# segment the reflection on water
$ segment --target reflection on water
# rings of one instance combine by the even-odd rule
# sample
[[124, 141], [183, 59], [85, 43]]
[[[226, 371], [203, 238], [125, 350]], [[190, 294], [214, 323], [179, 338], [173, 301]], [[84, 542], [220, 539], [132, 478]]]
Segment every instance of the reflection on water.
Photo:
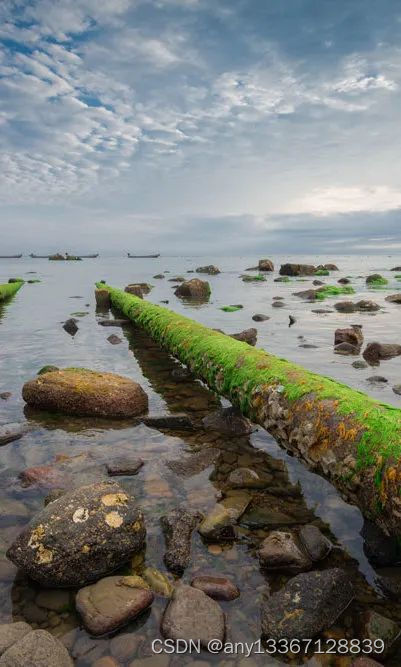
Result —
[[[105, 476], [105, 464], [114, 454], [136, 454], [146, 462], [136, 476], [120, 478], [126, 489], [134, 494], [144, 511], [147, 529], [146, 565], [164, 570], [160, 517], [178, 504], [207, 513], [227, 490], [229, 475], [239, 467], [257, 471], [269, 482], [262, 488], [246, 490], [252, 499], [239, 524], [235, 541], [209, 544], [194, 532], [191, 564], [182, 577], [187, 583], [197, 574], [213, 573], [232, 577], [242, 593], [237, 600], [221, 603], [226, 614], [229, 640], [251, 642], [260, 637], [259, 608], [266, 589], [278, 590], [288, 578], [284, 575], [261, 573], [256, 549], [273, 528], [314, 523], [335, 545], [331, 555], [317, 567], [340, 567], [350, 572], [356, 588], [356, 599], [322, 638], [358, 636], [358, 617], [368, 608], [401, 623], [401, 604], [376, 583], [377, 571], [395, 576], [385, 559], [397, 559], [397, 545], [383, 542], [363, 520], [358, 510], [347, 505], [328, 482], [307, 471], [303, 465], [278, 448], [273, 438], [259, 428], [248, 437], [223, 436], [200, 428], [202, 418], [226, 403], [198, 381], [180, 371], [181, 365], [132, 324], [117, 330], [124, 343], [114, 347], [105, 340], [112, 330], [98, 325], [93, 296], [93, 282], [100, 277], [118, 285], [138, 281], [152, 282], [151, 275], [168, 268], [174, 275], [203, 262], [199, 260], [160, 259], [150, 267], [143, 262], [137, 270], [131, 262], [79, 265], [66, 284], [66, 267], [49, 268], [44, 262], [35, 263], [43, 283], [25, 286], [10, 306], [0, 305], [0, 318], [2, 313], [1, 391], [12, 391], [12, 398], [0, 402], [1, 422], [28, 420], [33, 428], [23, 438], [0, 449], [0, 562], [1, 622], [24, 619], [34, 627], [46, 628], [65, 643], [78, 666], [90, 666], [103, 655], [112, 655], [120, 666], [130, 665], [133, 660], [152, 656], [150, 642], [160, 635], [159, 624], [167, 600], [157, 596], [150, 612], [111, 637], [93, 639], [82, 629], [74, 608], [74, 590], [45, 591], [20, 573], [5, 558], [6, 549], [34, 513], [42, 507], [47, 494], [67, 481], [70, 487]], [[255, 265], [255, 258], [246, 258], [226, 267], [232, 272], [209, 278], [213, 290], [209, 305], [196, 309], [174, 297], [165, 281], [160, 281], [148, 297], [155, 302], [170, 298], [170, 307], [230, 333], [249, 327], [253, 312], [266, 312], [272, 319], [258, 324], [258, 344], [327, 374], [330, 367], [339, 378], [364, 388], [363, 372], [351, 368], [351, 360], [332, 356], [333, 329], [356, 316], [329, 315], [324, 319], [310, 313], [311, 306], [290, 296], [294, 288], [280, 282], [245, 286], [237, 276], [245, 267]], [[83, 366], [118, 372], [138, 380], [149, 394], [150, 414], [185, 412], [195, 423], [194, 431], [155, 430], [131, 419], [117, 422], [72, 418], [25, 409], [20, 396], [22, 383], [46, 364]], [[362, 315], [366, 339], [395, 337], [395, 329], [388, 329], [398, 312], [391, 306], [375, 318]], [[71, 339], [60, 326], [76, 308], [70, 296], [80, 296], [90, 314], [79, 319], [77, 336]], [[209, 450], [213, 453], [211, 466], [194, 465], [194, 455]], [[226, 314], [218, 306], [233, 302], [245, 304], [243, 310]], [[298, 349], [299, 335], [321, 346], [316, 350]], [[197, 658], [180, 655], [159, 664], [189, 664]], [[399, 373], [398, 359], [382, 368], [389, 378]], [[285, 296], [286, 308], [276, 309], [270, 307], [273, 295]], [[226, 664], [221, 656], [202, 655], [205, 664]], [[388, 665], [401, 665], [401, 651], [385, 659]], [[317, 664], [351, 664], [326, 657]], [[288, 313], [296, 314], [297, 323], [288, 330]], [[340, 275], [355, 273], [348, 263]], [[266, 664], [264, 656], [255, 656], [256, 664]], [[32, 260], [17, 268], [31, 270]], [[226, 264], [228, 259], [206, 263]]]

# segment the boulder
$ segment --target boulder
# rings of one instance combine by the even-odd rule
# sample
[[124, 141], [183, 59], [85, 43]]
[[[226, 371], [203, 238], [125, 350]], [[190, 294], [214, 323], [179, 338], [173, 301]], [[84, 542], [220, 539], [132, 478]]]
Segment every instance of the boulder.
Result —
[[74, 318], [69, 318], [63, 325], [63, 329], [72, 336], [73, 336], [77, 333], [78, 329], [78, 327], [76, 323], [78, 321]]
[[366, 277], [366, 284], [371, 284], [388, 282], [379, 274], [373, 274]]
[[315, 525], [311, 524], [306, 524], [299, 529], [298, 536], [304, 548], [314, 563], [323, 559], [331, 552], [333, 546], [331, 542], [327, 539]]
[[363, 339], [362, 326], [360, 325], [351, 325], [350, 327], [344, 328], [339, 328], [335, 330], [334, 339], [334, 345], [336, 346], [343, 342], [348, 343], [355, 347], [359, 348], [362, 346], [364, 338]]
[[176, 587], [171, 600], [164, 613], [161, 624], [161, 631], [164, 637], [175, 640], [179, 639], [190, 640], [199, 640], [203, 648], [207, 649], [208, 643], [213, 639], [223, 641], [225, 633], [225, 619], [224, 614], [218, 603], [212, 599], [202, 591], [188, 585], [181, 585]]
[[196, 272], [199, 273], [203, 273], [211, 275], [216, 275], [220, 273], [220, 271], [217, 266], [212, 265], [209, 265], [205, 266], [196, 268]]
[[111, 305], [110, 296], [110, 292], [106, 289], [96, 289], [95, 292], [95, 298], [97, 307], [101, 309], [109, 309]]
[[315, 275], [316, 267], [311, 265], [299, 264], [288, 263], [281, 265], [279, 272], [281, 276], [300, 276]]
[[125, 456], [119, 456], [110, 460], [106, 465], [107, 471], [110, 476], [127, 476], [136, 474], [143, 465], [144, 463], [142, 459], [138, 457], [131, 455], [127, 455]]
[[259, 271], [267, 271], [271, 272], [274, 271], [274, 266], [273, 262], [269, 259], [260, 259], [258, 263], [258, 267], [257, 267]]
[[125, 287], [124, 291], [129, 294], [136, 296], [142, 299], [143, 299], [144, 290], [143, 289], [140, 284], [130, 284]]
[[311, 569], [312, 565], [312, 560], [298, 542], [294, 534], [288, 531], [273, 531], [268, 537], [264, 539], [258, 553], [260, 563], [263, 568], [269, 570], [293, 573], [303, 572]]
[[257, 339], [257, 330], [254, 328], [250, 328], [238, 333], [230, 334], [230, 338], [231, 337], [241, 342], [245, 342], [252, 346], [255, 346]]
[[80, 589], [76, 596], [76, 607], [81, 617], [86, 630], [92, 635], [98, 636], [110, 633], [136, 618], [152, 604], [154, 597], [153, 593], [147, 588], [142, 588], [137, 586], [139, 578], [127, 576], [111, 576], [100, 580], [93, 584]]
[[386, 298], [385, 296], [385, 300], [392, 303], [401, 304], [401, 293], [396, 293], [398, 294], [388, 295]]
[[270, 317], [266, 315], [257, 313], [259, 314], [252, 315], [252, 320], [259, 322], [265, 321], [270, 319]]
[[370, 300], [361, 300], [356, 303], [356, 308], [358, 311], [365, 312], [375, 312], [379, 310], [380, 306], [374, 302]]
[[0, 656], [11, 646], [16, 642], [21, 639], [27, 634], [33, 630], [30, 625], [24, 622], [15, 622], [13, 623], [0, 624]]
[[262, 630], [262, 635], [270, 639], [278, 640], [284, 638], [289, 640], [294, 639], [312, 638], [333, 624], [350, 603], [354, 596], [353, 587], [349, 576], [343, 571], [337, 568], [320, 571], [314, 571], [300, 574], [291, 579], [286, 585], [277, 592], [272, 594], [263, 604], [261, 612]]
[[44, 586], [55, 587], [82, 586], [112, 571], [129, 560], [131, 556], [143, 547], [146, 533], [142, 514], [138, 508], [134, 499], [115, 482], [98, 482], [66, 493], [58, 499], [50, 503], [34, 517], [17, 538], [7, 552], [7, 557], [27, 574]]
[[338, 312], [347, 313], [356, 312], [357, 308], [355, 304], [351, 301], [342, 301], [335, 304], [334, 307]]
[[208, 596], [216, 600], [230, 601], [239, 597], [240, 592], [237, 586], [229, 579], [225, 577], [209, 575], [198, 575], [192, 580], [191, 585], [193, 587], [204, 592]]
[[179, 297], [200, 299], [204, 299], [209, 298], [211, 291], [209, 283], [207, 281], [203, 281], [195, 278], [188, 281], [184, 281], [176, 288], [174, 294]]
[[148, 397], [140, 385], [132, 380], [119, 375], [76, 368], [68, 368], [59, 371], [49, 372], [25, 383], [22, 392], [23, 399], [32, 407], [52, 412], [58, 412], [70, 415], [94, 417], [123, 418], [136, 416], [146, 411], [148, 406]]
[[383, 344], [378, 342], [368, 343], [363, 353], [363, 357], [368, 363], [373, 364], [378, 364], [382, 360], [386, 360], [401, 355], [401, 345], [397, 344], [389, 344], [387, 343]]
[[343, 342], [336, 345], [335, 344], [334, 351], [336, 354], [347, 355], [359, 355], [360, 353], [360, 347], [357, 347], [347, 342]]
[[202, 419], [202, 424], [205, 430], [217, 432], [223, 434], [237, 437], [246, 436], [252, 433], [254, 429], [251, 423], [247, 418], [243, 416], [239, 410], [233, 407], [226, 408], [221, 408], [214, 412], [208, 415]]
[[250, 503], [252, 498], [247, 492], [241, 490], [239, 491], [233, 491], [220, 502], [216, 504], [212, 510], [208, 513], [202, 521], [198, 529], [199, 533], [207, 540], [230, 540], [234, 539], [236, 535], [235, 524], [245, 511]]
[[46, 630], [39, 629], [28, 633], [7, 649], [0, 658], [0, 667], [73, 667], [73, 662], [63, 644]]
[[168, 514], [161, 517], [161, 523], [166, 543], [166, 550], [164, 556], [164, 561], [168, 569], [177, 574], [181, 574], [188, 566], [190, 562], [190, 557], [192, 533], [203, 519], [203, 515], [199, 512], [183, 509], [185, 508], [177, 508], [170, 511]]
[[110, 344], [115, 345], [122, 343], [122, 339], [117, 335], [115, 334], [111, 334], [107, 339], [107, 340]]

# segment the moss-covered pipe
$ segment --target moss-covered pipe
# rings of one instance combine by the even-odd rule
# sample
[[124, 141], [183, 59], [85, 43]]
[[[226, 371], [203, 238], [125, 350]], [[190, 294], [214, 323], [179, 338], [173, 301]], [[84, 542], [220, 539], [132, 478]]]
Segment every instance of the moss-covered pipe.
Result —
[[134, 322], [143, 327], [161, 345], [188, 367], [212, 389], [227, 398], [247, 416], [270, 432], [281, 445], [308, 464], [312, 469], [328, 478], [350, 501], [359, 506], [363, 514], [382, 528], [386, 533], [401, 537], [401, 410], [374, 400], [365, 394], [333, 380], [308, 371], [302, 367], [235, 340], [185, 317], [114, 288], [98, 284], [109, 290], [112, 304]]
[[24, 283], [25, 282], [21, 280], [21, 281], [4, 284], [0, 284], [0, 301], [6, 300], [7, 299], [11, 297], [21, 288]]

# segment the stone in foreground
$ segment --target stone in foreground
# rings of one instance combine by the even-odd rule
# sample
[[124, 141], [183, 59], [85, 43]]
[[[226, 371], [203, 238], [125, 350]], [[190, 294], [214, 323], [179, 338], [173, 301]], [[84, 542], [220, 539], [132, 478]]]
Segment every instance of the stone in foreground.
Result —
[[31, 626], [24, 622], [17, 622], [13, 623], [0, 624], [0, 656], [12, 645], [16, 642], [23, 638], [26, 634], [32, 631]]
[[83, 586], [109, 573], [129, 560], [132, 555], [143, 547], [146, 533], [142, 514], [131, 496], [118, 483], [106, 481], [84, 486], [69, 492], [45, 507], [24, 529], [7, 552], [7, 557], [33, 579], [45, 586], [53, 587]]
[[66, 649], [61, 642], [45, 630], [36, 630], [26, 634], [24, 637], [15, 643], [3, 653], [0, 659], [0, 667], [73, 667], [73, 662]]
[[312, 638], [333, 624], [350, 603], [354, 595], [352, 583], [345, 572], [337, 568], [300, 574], [291, 579], [282, 589], [275, 593], [263, 604], [261, 612], [262, 636], [277, 640], [284, 638], [289, 640], [294, 639]]
[[218, 603], [201, 591], [187, 585], [182, 584], [175, 589], [172, 599], [166, 609], [162, 618], [161, 629], [163, 636], [170, 639], [199, 640], [203, 648], [207, 648], [208, 643], [213, 639], [223, 641], [225, 632], [225, 618], [223, 612]]
[[164, 561], [168, 569], [173, 572], [180, 574], [187, 568], [190, 562], [191, 541], [193, 532], [203, 518], [203, 515], [199, 512], [179, 508], [171, 510], [167, 515], [161, 517], [161, 522], [166, 542], [166, 551], [164, 557]]
[[230, 601], [235, 599], [240, 596], [240, 592], [236, 585], [228, 578], [224, 577], [205, 575], [199, 575], [192, 580], [191, 585], [195, 588], [202, 591], [211, 598], [218, 600]]
[[211, 292], [209, 283], [207, 281], [203, 281], [195, 278], [184, 282], [179, 285], [174, 292], [176, 296], [190, 298], [208, 298]]
[[102, 579], [96, 583], [79, 590], [76, 597], [76, 607], [82, 618], [85, 627], [90, 634], [97, 636], [109, 633], [135, 619], [152, 604], [154, 597], [153, 593], [147, 588], [136, 587], [135, 577], [112, 576]]
[[285, 531], [273, 531], [263, 542], [258, 554], [261, 565], [268, 570], [289, 572], [294, 573], [308, 571], [312, 566], [312, 560], [302, 547], [298, 544], [296, 538], [291, 532]]
[[23, 387], [22, 394], [25, 401], [32, 407], [52, 412], [57, 412], [71, 415], [92, 417], [123, 418], [136, 416], [145, 412], [148, 406], [148, 397], [140, 385], [128, 378], [115, 374], [92, 371], [87, 369], [68, 368], [66, 369], [47, 373], [27, 382]]

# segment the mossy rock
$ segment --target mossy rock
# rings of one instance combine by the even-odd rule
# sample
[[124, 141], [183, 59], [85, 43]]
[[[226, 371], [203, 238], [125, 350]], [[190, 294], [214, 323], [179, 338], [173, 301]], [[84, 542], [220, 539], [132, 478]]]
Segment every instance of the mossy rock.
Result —
[[20, 278], [10, 278], [8, 281], [9, 284], [16, 283], [23, 283], [25, 282], [24, 279]]
[[325, 269], [320, 269], [316, 270], [314, 275], [317, 276], [328, 276], [330, 274], [329, 270]]
[[245, 282], [262, 282], [266, 281], [266, 277], [265, 276], [261, 274], [256, 274], [258, 275], [242, 275], [241, 277], [244, 283]]
[[45, 366], [41, 368], [38, 372], [38, 375], [42, 375], [46, 373], [51, 372], [58, 371], [59, 369], [59, 368], [53, 365], [45, 365]]
[[184, 281], [178, 286], [174, 292], [176, 296], [187, 298], [208, 298], [211, 293], [211, 289], [209, 283], [196, 278], [195, 278], [188, 281]]
[[87, 369], [68, 368], [62, 370], [47, 372], [28, 382], [23, 386], [22, 395], [24, 399], [30, 406], [38, 409], [70, 415], [111, 418], [124, 418], [131, 417], [144, 413], [148, 406], [148, 397], [140, 385], [130, 379], [115, 374], [91, 371]]
[[383, 286], [388, 284], [388, 280], [379, 274], [372, 274], [366, 278], [366, 284], [372, 287]]

